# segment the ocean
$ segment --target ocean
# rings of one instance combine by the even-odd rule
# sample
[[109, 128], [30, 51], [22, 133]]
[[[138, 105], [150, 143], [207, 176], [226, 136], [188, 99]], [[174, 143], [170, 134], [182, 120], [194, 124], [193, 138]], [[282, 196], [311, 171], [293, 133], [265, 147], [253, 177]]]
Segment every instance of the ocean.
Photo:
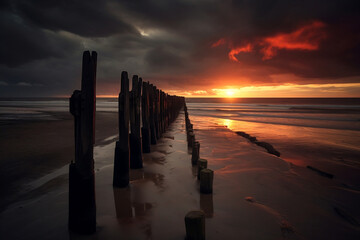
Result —
[[[334, 178], [349, 186], [360, 190], [360, 98], [240, 98], [236, 99], [208, 98], [186, 98], [190, 117], [195, 129], [218, 127], [225, 127], [234, 132], [241, 131], [255, 137], [260, 141], [268, 142], [280, 153], [280, 157], [294, 165], [302, 167], [311, 166], [334, 175]], [[47, 120], [58, 120], [56, 112], [68, 112], [68, 99], [63, 98], [32, 99], [0, 99], [0, 124], [7, 124], [18, 121]], [[117, 99], [102, 98], [97, 100], [97, 111], [117, 112]]]
[[359, 189], [360, 185], [360, 98], [326, 98], [270, 98], [224, 99], [190, 99], [187, 102], [190, 117], [194, 123], [194, 128], [208, 128], [214, 126], [224, 126], [234, 132], [241, 131], [256, 137], [258, 141], [263, 141], [269, 143], [280, 153], [280, 157], [294, 165], [302, 167], [311, 166], [331, 174], [343, 184]]

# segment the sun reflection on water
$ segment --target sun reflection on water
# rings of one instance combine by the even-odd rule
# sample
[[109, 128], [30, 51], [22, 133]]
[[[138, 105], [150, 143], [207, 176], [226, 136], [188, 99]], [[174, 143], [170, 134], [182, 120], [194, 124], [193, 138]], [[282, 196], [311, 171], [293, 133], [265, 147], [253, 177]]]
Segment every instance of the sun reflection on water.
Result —
[[232, 129], [234, 124], [234, 121], [230, 119], [220, 119], [221, 123], [220, 124], [225, 126], [230, 129]]

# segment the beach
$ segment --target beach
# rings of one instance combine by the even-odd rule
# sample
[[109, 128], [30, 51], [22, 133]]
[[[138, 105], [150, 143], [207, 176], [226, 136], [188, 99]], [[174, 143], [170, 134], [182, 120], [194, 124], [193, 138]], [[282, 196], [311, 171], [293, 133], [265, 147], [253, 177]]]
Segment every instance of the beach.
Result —
[[[1, 153], [0, 184], [0, 190], [3, 194], [0, 203], [0, 209], [2, 210], [10, 203], [19, 200], [23, 197], [22, 193], [27, 192], [26, 185], [29, 182], [45, 175], [69, 163], [74, 160], [74, 120], [70, 113], [62, 112], [52, 112], [48, 114], [52, 116], [51, 120], [38, 118], [27, 120], [22, 119], [16, 120], [3, 120], [0, 126], [1, 138], [0, 137]], [[108, 112], [101, 112], [97, 114], [96, 123], [96, 145], [103, 144], [106, 138], [117, 134], [117, 117], [116, 113]]]
[[[3, 208], [0, 214], [0, 239], [7, 239], [184, 239], [185, 235], [184, 217], [188, 211], [201, 208], [206, 214], [206, 239], [358, 239], [360, 235], [360, 208], [358, 204], [360, 200], [360, 193], [356, 176], [345, 178], [337, 171], [331, 171], [336, 177], [332, 179], [325, 177], [305, 167], [310, 163], [298, 164], [283, 158], [288, 156], [283, 145], [271, 140], [268, 134], [259, 135], [250, 126], [242, 122], [241, 129], [229, 125], [238, 123], [229, 117], [226, 125], [219, 117], [202, 116], [188, 103], [190, 118], [194, 126], [196, 140], [200, 142], [200, 157], [208, 160], [208, 168], [214, 170], [214, 185], [213, 194], [200, 194], [198, 181], [196, 177], [196, 168], [191, 166], [191, 151], [187, 148], [184, 116], [183, 111], [155, 146], [151, 145], [151, 153], [144, 155], [144, 168], [130, 171], [130, 188], [112, 188], [112, 179], [115, 142], [117, 138], [117, 116], [115, 112], [107, 111], [97, 111], [96, 141], [94, 150], [95, 166], [97, 217], [97, 234], [87, 236], [77, 235], [69, 232], [67, 227], [68, 195], [68, 165], [73, 158], [73, 119], [68, 113], [56, 111], [49, 113], [52, 120], [41, 121], [37, 120], [14, 122], [8, 125], [1, 125], [2, 130], [1, 144], [9, 144], [1, 150], [14, 158], [1, 163], [14, 171], [4, 170], [4, 182], [13, 184], [2, 188], [10, 194], [6, 196], [18, 196], [2, 203]], [[270, 143], [281, 153], [280, 157], [270, 154], [263, 148], [236, 134], [236, 130], [242, 130], [250, 133], [259, 139]], [[356, 163], [345, 169], [349, 176], [357, 172]], [[322, 168], [329, 165], [320, 165], [322, 170], [328, 171], [332, 169]], [[321, 168], [312, 161], [311, 165]], [[351, 154], [356, 154], [356, 149]]]

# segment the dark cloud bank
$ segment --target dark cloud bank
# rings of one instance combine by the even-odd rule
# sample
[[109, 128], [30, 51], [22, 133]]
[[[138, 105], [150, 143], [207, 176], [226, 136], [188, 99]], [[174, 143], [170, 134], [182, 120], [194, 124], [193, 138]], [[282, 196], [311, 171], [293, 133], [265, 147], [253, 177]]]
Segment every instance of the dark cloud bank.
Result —
[[[280, 0], [276, 1], [258, 0], [229, 1], [215, 0], [132, 1], [68, 0], [63, 1], [43, 0], [7, 0], [0, 3], [0, 34], [2, 40], [0, 46], [0, 97], [17, 96], [38, 96], [69, 95], [79, 84], [82, 51], [90, 49], [98, 51], [98, 94], [116, 94], [114, 83], [118, 84], [121, 71], [126, 69], [131, 74], [138, 74], [164, 88], [183, 89], [201, 89], [213, 84], [219, 84], [219, 76], [243, 79], [248, 79], [245, 83], [240, 82], [235, 84], [281, 84], [269, 76], [276, 74], [294, 74], [299, 84], [307, 83], [340, 82], [360, 82], [360, 2], [343, 0], [313, 1], [303, 0], [296, 1]], [[263, 61], [260, 50], [236, 54], [239, 63], [229, 60], [228, 53], [233, 48], [283, 33], [290, 33], [314, 21], [321, 21], [325, 26], [326, 37], [320, 44], [316, 51], [278, 49], [275, 57]], [[220, 39], [226, 39], [227, 44], [210, 47]]]

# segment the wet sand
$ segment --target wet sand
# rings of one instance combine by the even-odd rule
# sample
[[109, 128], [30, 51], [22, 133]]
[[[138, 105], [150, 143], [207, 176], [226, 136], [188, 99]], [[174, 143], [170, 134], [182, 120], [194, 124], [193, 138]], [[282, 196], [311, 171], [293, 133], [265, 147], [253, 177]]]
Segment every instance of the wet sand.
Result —
[[[8, 204], [24, 197], [23, 193], [29, 190], [26, 185], [29, 181], [37, 179], [69, 163], [74, 157], [74, 134], [73, 117], [68, 113], [59, 113], [53, 112], [48, 114], [55, 120], [7, 121], [2, 121], [0, 125], [0, 157], [0, 189], [2, 196], [0, 199], [0, 211], [4, 209]], [[98, 112], [96, 122], [96, 144], [103, 144], [104, 139], [117, 133], [117, 117], [116, 113], [112, 113]]]
[[107, 139], [107, 143], [95, 147], [96, 190], [97, 212], [97, 233], [90, 236], [80, 236], [69, 233], [67, 229], [67, 168], [62, 168], [30, 184], [43, 194], [13, 204], [0, 214], [0, 239], [180, 239], [184, 239], [185, 233], [184, 217], [188, 211], [201, 208], [206, 214], [206, 239], [359, 239], [360, 191], [345, 188], [336, 181], [319, 176], [303, 168], [298, 168], [278, 157], [269, 154], [262, 148], [253, 144], [226, 128], [204, 121], [193, 121], [196, 137], [201, 145], [200, 156], [208, 160], [208, 167], [215, 171], [213, 195], [204, 195], [199, 193], [199, 186], [187, 147], [184, 125], [184, 116], [182, 113], [156, 146], [152, 146], [152, 153], [144, 155], [144, 169], [131, 171], [131, 187], [124, 189], [112, 189], [113, 155], [116, 135]]

